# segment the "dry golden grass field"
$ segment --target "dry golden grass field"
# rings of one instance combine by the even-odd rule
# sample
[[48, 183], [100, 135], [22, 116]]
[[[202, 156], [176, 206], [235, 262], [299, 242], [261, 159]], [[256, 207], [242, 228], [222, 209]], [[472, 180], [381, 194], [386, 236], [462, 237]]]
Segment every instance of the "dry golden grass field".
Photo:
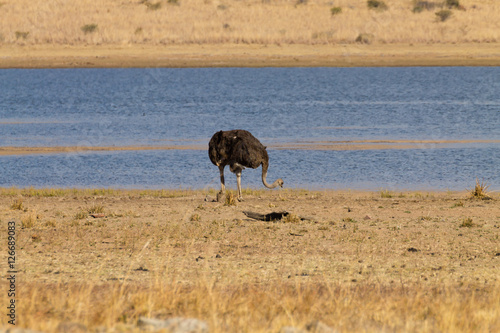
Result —
[[[424, 1], [404, 0], [384, 0], [387, 6], [386, 11], [369, 7], [366, 0], [242, 0], [238, 1], [224, 0], [116, 0], [96, 1], [88, 0], [74, 1], [48, 0], [2, 0], [0, 10], [0, 30], [2, 44], [44, 44], [83, 45], [118, 44], [219, 44], [223, 43], [264, 44], [312, 44], [353, 43], [360, 34], [371, 34], [373, 43], [459, 43], [464, 42], [477, 43], [500, 42], [500, 2], [493, 0], [459, 0], [459, 7], [446, 5], [444, 0], [425, 1], [426, 6], [417, 6]], [[436, 14], [441, 10], [450, 10], [451, 16], [442, 22]], [[340, 12], [332, 14], [332, 8], [340, 8]], [[422, 9], [415, 13], [415, 7]]]
[[174, 67], [201, 66], [311, 66], [496, 65], [500, 65], [500, 2], [496, 0], [384, 0], [385, 7], [370, 8], [366, 0], [131, 0], [82, 1], [0, 0], [0, 68], [13, 67], [95, 67], [166, 66]]
[[[4, 236], [8, 221], [16, 221], [17, 243], [17, 307], [18, 326], [46, 332], [62, 332], [60, 324], [77, 323], [90, 332], [139, 332], [136, 323], [140, 316], [157, 318], [188, 317], [204, 320], [210, 325], [210, 332], [278, 332], [282, 326], [304, 327], [309, 321], [318, 320], [341, 332], [500, 332], [500, 195], [490, 193], [490, 200], [472, 199], [469, 192], [360, 192], [354, 191], [244, 190], [245, 201], [234, 205], [214, 202], [215, 191], [170, 190], [166, 191], [112, 190], [0, 189], [0, 225]], [[265, 213], [287, 211], [292, 214], [277, 223], [248, 219], [242, 211]], [[0, 304], [7, 304], [7, 280], [0, 281]], [[1, 250], [2, 268], [7, 259], [6, 251]]]

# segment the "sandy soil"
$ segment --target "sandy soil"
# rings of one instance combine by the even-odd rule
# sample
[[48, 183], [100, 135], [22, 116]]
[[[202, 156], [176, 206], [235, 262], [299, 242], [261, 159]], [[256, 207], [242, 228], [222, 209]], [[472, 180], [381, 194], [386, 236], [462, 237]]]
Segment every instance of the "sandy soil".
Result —
[[[498, 240], [500, 233], [500, 207], [498, 194], [491, 200], [469, 200], [466, 192], [406, 192], [402, 193], [380, 192], [282, 190], [245, 190], [244, 201], [230, 206], [215, 201], [215, 192], [192, 191], [112, 191], [106, 194], [66, 190], [67, 194], [52, 197], [11, 195], [0, 195], [0, 220], [4, 223], [13, 220], [19, 224], [19, 243], [25, 244], [21, 265], [26, 269], [26, 279], [69, 280], [76, 278], [75, 273], [85, 271], [90, 266], [97, 270], [107, 259], [92, 261], [97, 253], [113, 259], [112, 266], [118, 270], [101, 275], [103, 281], [121, 273], [119, 267], [127, 267], [128, 257], [121, 254], [125, 251], [137, 252], [148, 241], [164, 239], [175, 230], [175, 234], [190, 230], [192, 234], [174, 238], [183, 246], [175, 246], [168, 241], [162, 242], [163, 252], [157, 253], [148, 251], [141, 265], [154, 269], [151, 264], [165, 251], [189, 261], [199, 255], [212, 258], [219, 252], [228, 261], [238, 261], [247, 255], [233, 249], [246, 247], [259, 256], [249, 258], [255, 265], [266, 257], [294, 262], [293, 253], [306, 253], [314, 257], [334, 255], [344, 261], [370, 260], [388, 269], [391, 262], [411, 259], [412, 265], [405, 274], [408, 279], [421, 280], [422, 274], [435, 265], [454, 267], [453, 271], [441, 272], [440, 277], [459, 282], [466, 278], [474, 281], [477, 277], [496, 280], [499, 267], [494, 257], [500, 250]], [[287, 211], [306, 220], [285, 223], [262, 222], [246, 218], [243, 211], [264, 213]], [[340, 276], [324, 267], [318, 267], [317, 278], [341, 278], [348, 282], [351, 275]], [[87, 214], [75, 219], [76, 214], [94, 206], [103, 206], [103, 216], [94, 218]], [[21, 221], [35, 212], [34, 226], [21, 229]], [[54, 269], [63, 269], [57, 277], [46, 272], [48, 263], [53, 261]], [[475, 226], [468, 228], [459, 227], [465, 218], [471, 218]], [[12, 204], [20, 198], [24, 209], [12, 209]], [[89, 248], [87, 232], [92, 232], [95, 244]], [[119, 239], [124, 239], [128, 246], [117, 246]], [[415, 254], [406, 252], [411, 246], [419, 250]], [[379, 267], [379, 273], [388, 278], [387, 271]], [[44, 254], [43, 248], [56, 251], [50, 255]], [[381, 263], [375, 254], [388, 256]], [[300, 269], [308, 263], [304, 262], [290, 272]], [[79, 248], [79, 254], [67, 252]], [[211, 244], [207, 247], [203, 245], [208, 238]], [[362, 243], [352, 242], [352, 236]], [[83, 243], [76, 247], [74, 241]], [[184, 250], [192, 253], [186, 257]], [[76, 261], [74, 256], [82, 256]]]
[[[74, 193], [67, 194], [53, 197], [0, 196], [0, 220], [4, 223], [13, 220], [19, 223], [19, 244], [25, 244], [20, 264], [26, 271], [25, 280], [72, 280], [92, 266], [95, 271], [112, 257], [112, 270], [99, 277], [105, 281], [112, 277], [119, 277], [130, 260], [125, 252], [137, 253], [148, 241], [159, 242], [163, 250], [158, 253], [148, 250], [139, 265], [155, 270], [153, 263], [168, 252], [182, 262], [194, 260], [198, 255], [204, 256], [210, 261], [219, 252], [225, 259], [220, 261], [241, 261], [250, 252], [259, 255], [249, 257], [248, 267], [259, 264], [264, 259], [284, 259], [290, 266], [290, 274], [307, 268], [308, 262], [298, 263], [293, 253], [326, 259], [333, 254], [338, 260], [356, 263], [359, 259], [380, 266], [372, 271], [389, 279], [392, 262], [413, 263], [405, 271], [406, 279], [419, 280], [436, 265], [455, 269], [441, 272], [440, 277], [458, 282], [467, 279], [474, 281], [478, 278], [496, 281], [499, 265], [494, 257], [500, 250], [498, 240], [500, 233], [500, 209], [498, 193], [494, 200], [467, 200], [468, 193], [442, 192], [407, 192], [403, 193], [346, 191], [266, 190], [245, 190], [243, 202], [230, 206], [213, 201], [216, 193], [199, 191], [114, 191], [110, 194]], [[248, 219], [242, 211], [264, 213], [286, 211], [305, 219], [301, 221], [279, 222], [264, 222]], [[344, 279], [346, 283], [357, 276], [347, 272], [339, 276], [325, 266], [333, 264], [327, 260], [317, 267], [314, 277], [322, 279]], [[103, 206], [103, 216], [94, 218], [87, 214], [75, 219], [76, 214], [94, 206]], [[31, 214], [35, 213], [34, 225], [28, 228], [21, 228], [21, 221]], [[182, 244], [178, 246], [165, 239], [188, 231], [192, 234], [171, 238]], [[475, 226], [468, 228], [460, 227], [465, 218], [471, 218]], [[23, 209], [12, 209], [12, 205], [19, 197], [23, 202]], [[61, 272], [56, 276], [47, 272], [49, 266]], [[91, 232], [94, 245], [85, 244], [89, 238]], [[407, 253], [410, 247], [417, 248], [417, 253]], [[103, 260], [94, 260], [97, 253], [102, 254]], [[131, 272], [131, 278], [138, 277], [141, 273]], [[128, 246], [118, 245], [122, 238]], [[383, 262], [376, 255], [385, 255]], [[243, 247], [249, 251], [235, 251]], [[50, 247], [52, 254], [44, 253]]]
[[[404, 293], [407, 305], [437, 288], [451, 288], [443, 295], [447, 301], [462, 302], [462, 298], [450, 290], [472, 285], [477, 289], [472, 318], [477, 318], [488, 325], [500, 325], [500, 307], [480, 298], [480, 292], [497, 296], [500, 289], [500, 215], [499, 194], [492, 193], [493, 200], [471, 200], [466, 192], [382, 192], [275, 190], [245, 190], [244, 201], [231, 206], [213, 201], [215, 192], [197, 191], [32, 190], [0, 189], [0, 228], [5, 229], [8, 221], [17, 221], [19, 285], [30, 295], [18, 297], [20, 302], [33, 293], [40, 294], [50, 285], [63, 286], [91, 281], [100, 288], [120, 283], [148, 288], [165, 279], [178, 286], [198, 286], [199, 281], [216, 281], [216, 288], [257, 283], [261, 288], [278, 283], [299, 283], [305, 286], [336, 282], [344, 288], [367, 284], [373, 291], [400, 285], [403, 289], [418, 285], [417, 292]], [[20, 307], [20, 315], [25, 317], [25, 325], [52, 331], [62, 319], [80, 321], [87, 325], [114, 325], [116, 318], [103, 324], [89, 315], [72, 317], [71, 302], [58, 304], [55, 299], [67, 299], [53, 291], [35, 305]], [[447, 319], [443, 311], [454, 309], [442, 304], [429, 318], [416, 320], [430, 331], [448, 326], [439, 326]], [[263, 213], [286, 211], [293, 214], [284, 221], [266, 222], [249, 219], [243, 211]], [[365, 323], [361, 326], [350, 326], [329, 311], [322, 320], [333, 326], [353, 331], [362, 331], [367, 328], [365, 319], [356, 318], [352, 323]], [[213, 316], [211, 323], [215, 331], [237, 331], [234, 326], [224, 329], [218, 320], [227, 316], [215, 309], [212, 315], [198, 313], [199, 317]], [[392, 302], [389, 298], [383, 300], [364, 299], [359, 306], [370, 312]], [[238, 316], [249, 317], [259, 310], [239, 303]], [[311, 314], [297, 310], [294, 315], [298, 323]], [[406, 322], [418, 314], [413, 308], [402, 320]], [[273, 331], [259, 321], [255, 322], [261, 332]], [[70, 311], [63, 317], [57, 315], [59, 305]], [[167, 315], [186, 315], [174, 306]], [[143, 312], [128, 313], [131, 323]], [[147, 315], [166, 314], [157, 309], [150, 310]], [[488, 320], [484, 321], [479, 313], [488, 312]], [[6, 293], [1, 293], [0, 300], [6, 305]], [[93, 217], [89, 213], [92, 209], [101, 211]], [[396, 321], [393, 314], [386, 315]]]
[[55, 46], [47, 45], [21, 46], [1, 45], [0, 50], [0, 68], [53, 68], [88, 67], [290, 67], [313, 66], [349, 67], [360, 66], [500, 66], [500, 45], [495, 43], [465, 44], [378, 44], [374, 45], [352, 44], [326, 45], [249, 45], [245, 44], [195, 45], [168, 45], [164, 46], [134, 45], [108, 45], [84, 47], [80, 46]]

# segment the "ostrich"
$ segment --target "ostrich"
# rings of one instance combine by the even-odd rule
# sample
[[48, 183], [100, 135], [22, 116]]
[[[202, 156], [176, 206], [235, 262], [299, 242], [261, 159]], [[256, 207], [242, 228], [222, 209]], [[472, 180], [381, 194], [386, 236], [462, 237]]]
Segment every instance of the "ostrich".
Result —
[[283, 186], [283, 179], [277, 179], [273, 184], [268, 184], [266, 180], [269, 162], [269, 158], [265, 146], [249, 132], [245, 130], [232, 130], [228, 131], [219, 131], [213, 135], [209, 143], [209, 157], [213, 164], [219, 167], [221, 186], [221, 190], [217, 196], [218, 202], [221, 195], [225, 192], [224, 169], [226, 165], [230, 165], [230, 171], [236, 174], [237, 180], [238, 196], [238, 200], [242, 202], [241, 183], [241, 173], [243, 169], [247, 167], [255, 169], [262, 165], [262, 181], [265, 186], [270, 189]]

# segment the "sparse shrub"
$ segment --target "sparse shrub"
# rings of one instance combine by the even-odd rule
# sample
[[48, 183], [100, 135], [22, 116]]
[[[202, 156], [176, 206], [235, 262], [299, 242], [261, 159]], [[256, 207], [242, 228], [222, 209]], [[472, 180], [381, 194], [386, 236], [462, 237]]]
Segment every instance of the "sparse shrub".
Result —
[[195, 222], [196, 220], [196, 222], [201, 220], [201, 216], [198, 214], [194, 214], [190, 217], [190, 221]]
[[105, 206], [101, 205], [94, 204], [88, 208], [87, 211], [90, 214], [100, 213], [104, 213], [104, 207]]
[[24, 210], [23, 200], [21, 199], [16, 199], [11, 205], [11, 209], [16, 210]]
[[219, 4], [217, 7], [218, 10], [226, 10], [228, 7], [227, 6], [223, 4]]
[[462, 201], [458, 201], [460, 202], [454, 204], [451, 208], [462, 207], [464, 207], [464, 203]]
[[381, 190], [380, 195], [383, 198], [391, 198], [393, 197], [393, 193], [391, 191], [387, 190]]
[[472, 199], [488, 200], [492, 198], [488, 195], [487, 190], [489, 188], [489, 184], [488, 186], [485, 182], [480, 183], [478, 179], [476, 179], [476, 183], [475, 187], [471, 190], [468, 191], [470, 191], [470, 195]]
[[442, 22], [446, 21], [450, 16], [451, 18], [452, 12], [450, 10], [446, 9], [436, 12], [435, 14], [438, 18], [438, 20]]
[[15, 33], [16, 39], [21, 39], [26, 40], [29, 34], [29, 32], [20, 31], [16, 31]]
[[168, 0], [168, 4], [175, 5], [180, 5], [180, 1], [178, 0]]
[[296, 5], [307, 4], [308, 2], [308, 0], [297, 0]]
[[445, 3], [449, 8], [459, 8], [460, 6], [459, 0], [446, 0]]
[[143, 31], [142, 27], [138, 27], [138, 29], [137, 27], [134, 33], [137, 35], [142, 33]]
[[463, 220], [459, 227], [463, 228], [464, 227], [470, 228], [475, 226], [475, 224], [473, 222], [472, 218], [467, 218]]
[[381, 11], [389, 9], [388, 8], [384, 1], [376, 0], [368, 0], [367, 3], [368, 8], [372, 9], [381, 10]]
[[225, 201], [224, 205], [227, 206], [231, 206], [236, 205], [236, 195], [232, 191], [228, 191], [225, 198]]
[[88, 212], [83, 210], [81, 211], [79, 211], [75, 216], [75, 220], [78, 220], [86, 218], [88, 216]]
[[371, 44], [374, 40], [374, 36], [373, 34], [365, 33], [360, 33], [356, 39], [355, 38], [355, 42], [365, 44]]
[[314, 32], [311, 37], [314, 39], [330, 39], [334, 37], [336, 31], [332, 29], [332, 30], [318, 32]]
[[153, 11], [161, 9], [162, 5], [162, 3], [160, 1], [155, 3], [152, 3], [148, 1], [147, 1], [143, 4], [145, 4], [148, 10], [152, 10]]
[[90, 24], [87, 24], [81, 27], [81, 30], [86, 34], [92, 33], [96, 31], [98, 27], [98, 25], [94, 23]]
[[342, 8], [340, 7], [332, 7], [330, 10], [332, 16], [340, 14], [342, 12]]
[[34, 226], [37, 219], [36, 213], [34, 212], [30, 212], [21, 218], [21, 224], [22, 228], [31, 228]]
[[413, 12], [415, 13], [419, 13], [423, 11], [424, 10], [433, 10], [437, 5], [437, 3], [429, 1], [414, 1], [414, 5]]
[[56, 222], [52, 220], [48, 220], [50, 221], [45, 222], [45, 226], [50, 227], [56, 227]]
[[290, 213], [283, 217], [282, 222], [285, 223], [297, 223], [301, 221], [300, 217], [296, 216], [298, 215], [292, 214]]

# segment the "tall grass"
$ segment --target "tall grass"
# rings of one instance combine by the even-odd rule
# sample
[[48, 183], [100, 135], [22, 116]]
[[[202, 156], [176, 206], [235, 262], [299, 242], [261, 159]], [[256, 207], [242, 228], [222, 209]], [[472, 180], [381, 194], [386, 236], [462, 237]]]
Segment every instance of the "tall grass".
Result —
[[485, 182], [481, 182], [476, 177], [476, 184], [473, 189], [469, 190], [470, 196], [473, 199], [487, 200], [491, 198], [487, 191], [490, 185], [489, 185]]
[[[23, 320], [23, 326], [51, 333], [65, 317], [94, 329], [100, 327], [115, 327], [119, 331], [132, 331], [139, 316], [172, 316], [193, 317], [207, 321], [211, 328], [210, 332], [277, 332], [284, 326], [303, 327], [312, 320], [321, 320], [340, 331], [358, 332], [379, 331], [431, 332], [435, 331], [450, 332], [488, 331], [500, 324], [498, 320], [498, 300], [500, 296], [500, 289], [498, 285], [486, 288], [468, 284], [458, 287], [443, 285], [431, 287], [420, 284], [396, 284], [384, 286], [376, 284], [344, 284], [335, 282], [312, 283], [296, 281], [267, 283], [221, 284], [209, 279], [195, 278], [188, 284], [170, 279], [157, 279], [148, 286], [131, 283], [108, 282], [102, 283], [97, 281], [57, 284], [30, 283], [23, 287], [22, 299], [31, 301], [19, 303], [18, 314]], [[3, 294], [0, 299], [6, 301]]]
[[190, 0], [161, 2], [137, 1], [101, 1], [81, 0], [76, 6], [73, 2], [50, 0], [21, 0], [5, 2], [0, 9], [0, 33], [5, 44], [60, 44], [83, 45], [112, 44], [190, 44], [195, 43], [312, 44], [353, 43], [360, 33], [373, 34], [375, 43], [415, 43], [500, 42], [500, 2], [495, 0], [474, 0], [452, 1], [445, 7], [454, 13], [446, 22], [436, 22], [435, 10], [422, 10], [432, 7], [434, 2], [389, 0], [368, 2], [387, 5], [383, 11], [370, 9], [365, 0], [339, 0], [334, 3], [337, 9], [332, 12], [332, 2], [320, 0], [305, 1], [297, 5], [297, 0], [277, 0], [273, 1], [247, 0], [222, 2], [213, 0]]

